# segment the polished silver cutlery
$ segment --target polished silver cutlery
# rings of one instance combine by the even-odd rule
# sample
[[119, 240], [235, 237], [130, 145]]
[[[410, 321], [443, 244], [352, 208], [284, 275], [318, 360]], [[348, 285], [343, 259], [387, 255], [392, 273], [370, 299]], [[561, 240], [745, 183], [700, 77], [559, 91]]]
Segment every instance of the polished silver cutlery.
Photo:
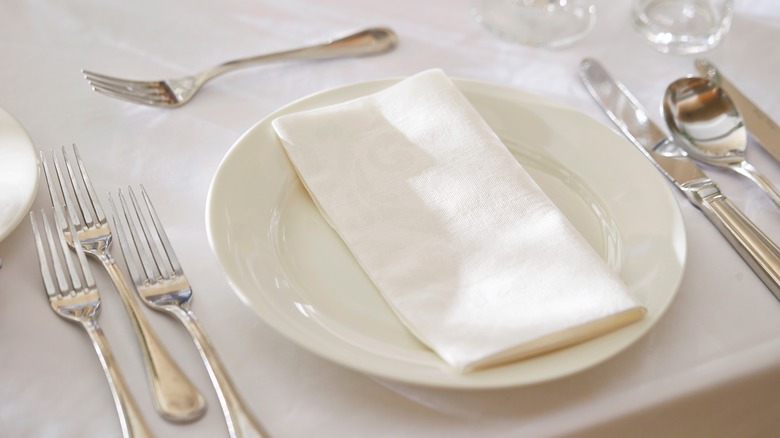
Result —
[[[29, 213], [43, 282], [51, 307], [57, 315], [67, 320], [80, 324], [89, 335], [100, 361], [111, 391], [119, 418], [123, 437], [128, 438], [152, 437], [152, 435], [131, 395], [113, 356], [97, 319], [101, 301], [99, 293], [77, 233], [62, 211], [56, 211], [55, 216], [55, 238], [46, 213], [40, 212], [43, 224], [42, 234], [34, 213]], [[76, 256], [75, 263], [68, 250], [68, 244], [74, 244]], [[66, 241], [66, 231], [71, 237]]]
[[128, 80], [84, 70], [82, 72], [94, 91], [115, 98], [138, 104], [171, 108], [180, 106], [190, 101], [196, 93], [205, 83], [219, 75], [235, 70], [263, 63], [286, 60], [310, 60], [354, 56], [363, 56], [384, 53], [395, 47], [397, 43], [397, 35], [389, 28], [371, 28], [347, 36], [316, 45], [229, 61], [190, 76], [170, 79], [146, 81]]
[[746, 96], [728, 79], [722, 73], [710, 60], [703, 58], [698, 58], [695, 62], [695, 66], [698, 72], [703, 76], [711, 79], [726, 91], [739, 109], [743, 116], [747, 128], [750, 133], [766, 151], [767, 151], [780, 163], [780, 126]]
[[42, 151], [40, 157], [53, 209], [58, 216], [67, 214], [74, 227], [75, 233], [66, 227], [62, 227], [64, 238], [73, 250], [82, 251], [100, 261], [114, 283], [132, 323], [144, 357], [156, 409], [166, 419], [179, 422], [192, 421], [205, 413], [205, 400], [190, 380], [173, 360], [156, 335], [133, 295], [132, 288], [119, 268], [110, 253], [113, 234], [77, 149], [73, 144], [73, 155], [76, 161], [75, 170], [64, 146], [60, 154], [66, 171], [63, 171], [55, 152], [51, 151], [52, 172]]
[[706, 164], [731, 170], [748, 178], [769, 196], [776, 205], [780, 208], [780, 194], [771, 182], [746, 160], [747, 134], [742, 116], [726, 92], [709, 78], [687, 77], [676, 80], [667, 87], [662, 103], [662, 111], [667, 124], [676, 144], [681, 147], [693, 158]]
[[701, 210], [729, 242], [774, 295], [780, 300], [780, 248], [741, 212], [720, 190], [716, 184], [653, 123], [648, 113], [622, 83], [612, 78], [596, 60], [586, 59], [580, 63], [579, 74], [588, 92], [627, 138], [668, 178], [684, 193], [692, 204]]
[[189, 332], [203, 360], [218, 396], [231, 438], [261, 437], [265, 435], [262, 427], [240, 397], [194, 312], [190, 308], [193, 292], [158, 216], [145, 190], [142, 186], [140, 192], [142, 201], [138, 200], [133, 190], [128, 188], [129, 202], [121, 190], [117, 191], [117, 202], [109, 196], [116, 231], [123, 255], [139, 296], [152, 309], [169, 314], [179, 319]]

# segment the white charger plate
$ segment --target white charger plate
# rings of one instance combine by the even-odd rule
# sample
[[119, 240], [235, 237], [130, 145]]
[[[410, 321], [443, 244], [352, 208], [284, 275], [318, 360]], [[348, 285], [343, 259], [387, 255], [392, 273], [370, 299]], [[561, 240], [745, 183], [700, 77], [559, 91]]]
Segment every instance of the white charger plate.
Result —
[[585, 343], [526, 360], [466, 374], [457, 373], [411, 335], [394, 314], [338, 236], [325, 221], [299, 181], [271, 127], [271, 121], [280, 115], [336, 103], [373, 93], [398, 81], [393, 79], [351, 85], [319, 93], [290, 104], [257, 123], [233, 145], [216, 171], [207, 199], [206, 219], [209, 242], [233, 289], [269, 325], [304, 348], [340, 364], [365, 373], [402, 382], [449, 388], [494, 388], [526, 385], [563, 377], [599, 364], [633, 344], [656, 324], [674, 298], [684, 271], [687, 243], [680, 209], [665, 179], [628, 141], [598, 122], [577, 111], [512, 88], [467, 80], [454, 81], [530, 174], [596, 250], [619, 273], [633, 295], [648, 308], [647, 316], [641, 321]]
[[37, 191], [39, 172], [38, 161], [35, 148], [28, 134], [17, 120], [0, 107], [0, 242], [4, 239], [14, 230], [27, 214], [35, 198]]

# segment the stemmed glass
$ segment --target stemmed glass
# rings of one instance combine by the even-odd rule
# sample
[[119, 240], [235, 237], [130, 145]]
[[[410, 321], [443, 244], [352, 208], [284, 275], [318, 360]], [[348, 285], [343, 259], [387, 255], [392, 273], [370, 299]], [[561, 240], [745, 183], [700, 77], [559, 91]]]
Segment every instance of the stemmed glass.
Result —
[[553, 48], [571, 44], [588, 34], [595, 24], [596, 14], [595, 6], [585, 0], [472, 0], [472, 12], [478, 21], [488, 29], [504, 39], [529, 46]]

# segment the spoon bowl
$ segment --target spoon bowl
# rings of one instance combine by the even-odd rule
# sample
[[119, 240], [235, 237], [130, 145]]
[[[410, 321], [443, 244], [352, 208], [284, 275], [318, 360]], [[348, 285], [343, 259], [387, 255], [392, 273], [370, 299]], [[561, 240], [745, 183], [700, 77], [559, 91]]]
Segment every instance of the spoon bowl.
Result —
[[780, 208], [780, 194], [770, 181], [748, 162], [746, 157], [747, 141], [747, 132], [742, 116], [733, 102], [725, 91], [710, 79], [698, 77], [687, 77], [676, 80], [668, 86], [663, 101], [663, 115], [676, 143], [684, 149], [688, 155], [697, 160], [710, 165], [730, 169], [750, 179], [762, 189]]

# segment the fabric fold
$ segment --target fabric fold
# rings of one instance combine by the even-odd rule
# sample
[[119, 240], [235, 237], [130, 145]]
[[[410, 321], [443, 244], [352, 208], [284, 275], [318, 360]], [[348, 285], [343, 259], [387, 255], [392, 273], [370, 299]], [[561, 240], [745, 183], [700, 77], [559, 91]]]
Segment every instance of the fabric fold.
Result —
[[307, 191], [400, 319], [418, 338], [454, 368], [466, 371], [535, 355], [593, 338], [641, 318], [645, 311], [618, 278], [525, 171], [455, 85], [441, 70], [427, 70], [374, 94], [332, 106], [281, 116], [272, 125]]

